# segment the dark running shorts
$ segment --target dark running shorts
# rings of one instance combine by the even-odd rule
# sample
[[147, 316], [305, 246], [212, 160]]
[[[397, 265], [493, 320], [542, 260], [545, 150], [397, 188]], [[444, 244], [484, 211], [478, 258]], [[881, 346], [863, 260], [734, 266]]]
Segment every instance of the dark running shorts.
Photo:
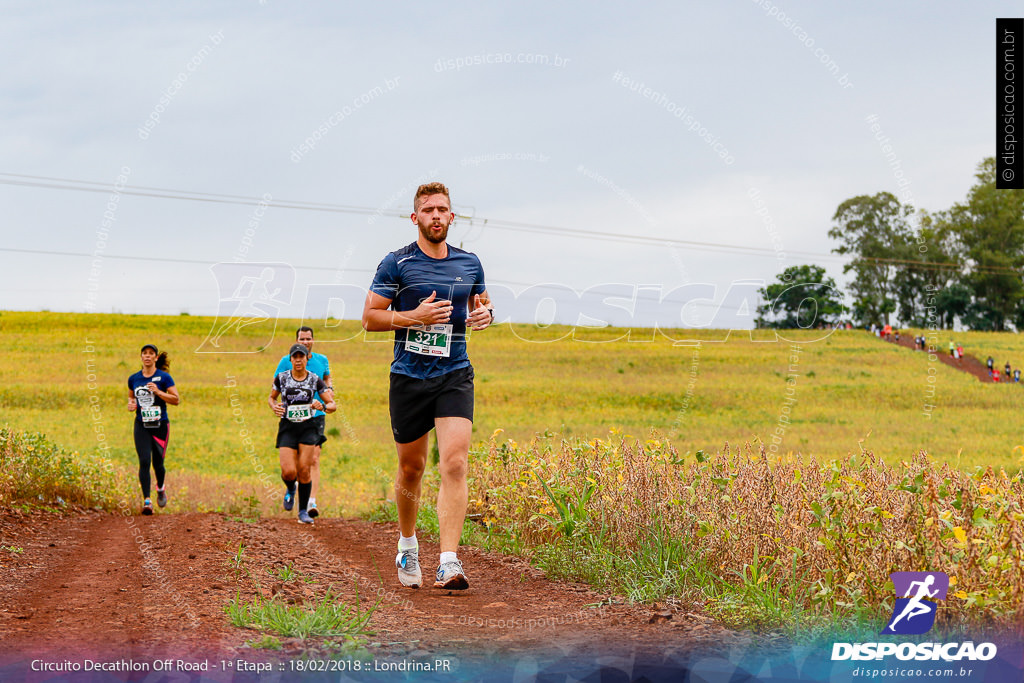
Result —
[[327, 437], [325, 435], [325, 415], [321, 415], [316, 417], [315, 417], [310, 420], [316, 422], [318, 431], [319, 439], [318, 443], [315, 445], [321, 446], [327, 441]]
[[302, 422], [295, 423], [283, 418], [280, 419], [276, 443], [277, 448], [283, 447], [298, 450], [299, 444], [318, 446], [327, 441], [324, 435], [324, 416], [318, 416]]
[[471, 366], [433, 378], [419, 379], [391, 372], [390, 379], [389, 406], [394, 439], [398, 443], [409, 443], [417, 440], [433, 428], [435, 417], [463, 417], [473, 421], [474, 403], [474, 372]]

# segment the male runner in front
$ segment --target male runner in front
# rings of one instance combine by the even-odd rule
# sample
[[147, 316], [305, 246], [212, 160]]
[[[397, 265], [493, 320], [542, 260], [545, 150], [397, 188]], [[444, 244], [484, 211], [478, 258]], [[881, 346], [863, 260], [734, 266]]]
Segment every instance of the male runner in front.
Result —
[[[333, 391], [329, 362], [325, 355], [313, 352], [313, 329], [307, 326], [301, 326], [296, 333], [296, 342], [307, 347], [309, 355], [306, 367], [308, 371], [318, 375], [327, 387]], [[314, 449], [313, 461], [311, 466], [312, 486], [308, 506], [308, 513], [310, 517], [315, 518], [319, 515], [316, 500], [320, 480], [319, 465], [321, 450], [321, 445], [317, 445]], [[321, 444], [326, 441], [324, 433], [325, 427], [325, 415], [323, 411], [318, 410], [314, 412], [313, 420], [318, 429], [321, 440]], [[281, 358], [275, 372], [275, 376], [292, 368], [290, 357], [286, 355]], [[286, 490], [284, 500], [284, 508], [289, 511], [293, 503], [294, 491]], [[315, 398], [322, 400], [318, 393]]]
[[445, 243], [453, 215], [448, 190], [442, 183], [421, 184], [415, 195], [412, 222], [418, 226], [417, 241], [389, 254], [380, 262], [365, 303], [361, 322], [367, 331], [395, 331], [394, 359], [391, 365], [389, 406], [398, 459], [395, 487], [400, 533], [396, 563], [401, 584], [417, 589], [422, 583], [415, 530], [421, 481], [426, 462], [429, 430], [436, 428], [441, 481], [437, 504], [440, 532], [441, 556], [434, 587], [465, 590], [469, 586], [457, 552], [466, 512], [468, 495], [466, 477], [474, 404], [474, 373], [466, 351], [466, 329], [483, 330], [495, 319], [485, 289], [483, 268], [477, 256]]

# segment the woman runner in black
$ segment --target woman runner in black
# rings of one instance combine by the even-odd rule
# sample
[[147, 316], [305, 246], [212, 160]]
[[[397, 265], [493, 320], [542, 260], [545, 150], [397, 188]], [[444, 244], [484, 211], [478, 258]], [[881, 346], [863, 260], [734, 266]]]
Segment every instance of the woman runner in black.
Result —
[[[290, 511], [294, 503], [294, 494], [298, 480], [299, 507], [298, 518], [299, 523], [312, 524], [314, 520], [308, 513], [307, 508], [312, 485], [311, 468], [316, 447], [326, 441], [312, 412], [319, 410], [332, 414], [336, 408], [332, 392], [318, 375], [307, 371], [306, 366], [310, 350], [303, 344], [297, 343], [290, 348], [289, 356], [293, 367], [276, 375], [268, 401], [269, 406], [280, 419], [276, 445], [278, 449], [282, 476], [287, 488], [284, 500], [284, 509]], [[314, 398], [318, 393], [324, 399], [324, 403]]]
[[164, 486], [165, 470], [164, 461], [169, 438], [169, 421], [166, 405], [179, 405], [180, 398], [173, 380], [168, 373], [169, 361], [166, 352], [160, 353], [154, 344], [145, 344], [141, 350], [142, 369], [128, 378], [129, 399], [127, 408], [136, 413], [134, 424], [134, 441], [139, 460], [139, 479], [144, 499], [142, 515], [152, 515], [150, 468], [151, 464], [156, 476], [158, 505], [163, 508], [168, 503]]

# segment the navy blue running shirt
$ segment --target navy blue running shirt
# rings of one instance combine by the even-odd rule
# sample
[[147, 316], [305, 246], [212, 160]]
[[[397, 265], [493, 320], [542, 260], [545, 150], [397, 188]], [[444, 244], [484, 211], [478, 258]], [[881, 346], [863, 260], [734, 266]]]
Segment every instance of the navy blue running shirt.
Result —
[[134, 394], [137, 402], [136, 413], [136, 421], [142, 423], [141, 409], [155, 406], [161, 409], [160, 422], [168, 422], [169, 420], [165, 401], [147, 388], [148, 382], [153, 382], [161, 391], [166, 392], [175, 385], [174, 381], [167, 372], [157, 369], [151, 377], [145, 377], [141, 370], [128, 377], [128, 387]]
[[440, 260], [429, 257], [414, 243], [390, 253], [379, 264], [371, 286], [371, 292], [392, 300], [390, 308], [395, 311], [412, 311], [435, 290], [435, 300], [451, 300], [453, 305], [452, 315], [446, 326], [432, 326], [429, 330], [401, 329], [395, 330], [394, 353], [391, 372], [421, 379], [435, 377], [470, 366], [465, 340], [466, 318], [474, 295], [483, 293], [486, 289], [483, 268], [477, 255], [448, 245], [448, 256]]

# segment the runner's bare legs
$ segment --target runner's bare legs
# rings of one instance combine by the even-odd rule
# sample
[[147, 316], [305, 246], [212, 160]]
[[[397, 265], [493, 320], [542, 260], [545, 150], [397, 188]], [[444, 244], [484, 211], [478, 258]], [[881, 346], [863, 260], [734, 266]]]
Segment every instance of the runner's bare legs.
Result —
[[[441, 552], [457, 552], [465, 518], [468, 500], [467, 475], [468, 452], [472, 431], [472, 422], [465, 417], [435, 418], [439, 449], [439, 471], [441, 479], [437, 502], [437, 510], [439, 522]], [[429, 437], [429, 433], [414, 441], [406, 444], [396, 444], [399, 461], [399, 469], [395, 482], [396, 503], [401, 534], [410, 538], [415, 532], [422, 477], [426, 464]]]
[[467, 475], [468, 463], [468, 453], [472, 432], [472, 423], [469, 419], [461, 417], [444, 417], [435, 419], [439, 448], [439, 471], [441, 479], [437, 502], [440, 534], [440, 552], [457, 552], [465, 519], [468, 500]]
[[429, 432], [415, 441], [402, 444], [396, 443], [399, 465], [395, 481], [395, 497], [401, 535], [407, 537], [412, 537], [415, 533], [421, 482], [426, 462]]

